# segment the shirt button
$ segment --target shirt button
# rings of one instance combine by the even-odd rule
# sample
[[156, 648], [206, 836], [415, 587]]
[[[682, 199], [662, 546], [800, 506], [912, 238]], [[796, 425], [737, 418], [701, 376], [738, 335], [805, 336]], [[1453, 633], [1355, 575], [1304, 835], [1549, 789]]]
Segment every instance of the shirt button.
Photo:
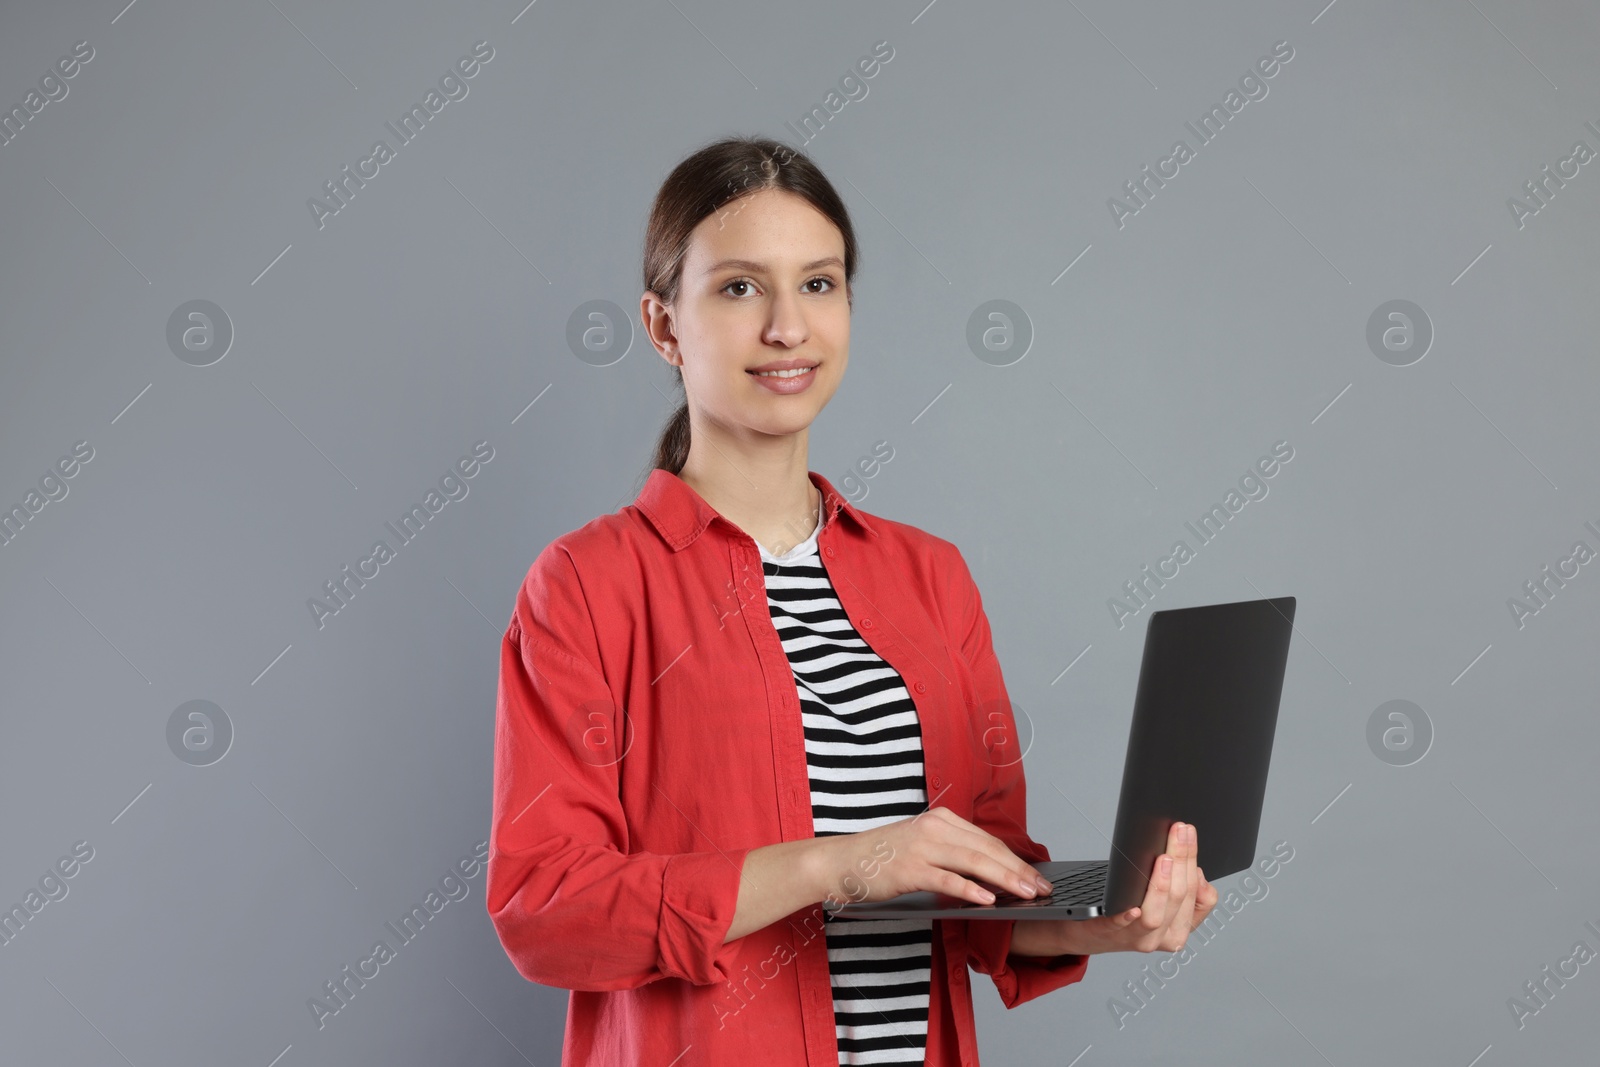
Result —
[[931, 783], [937, 790], [941, 785], [941, 780], [939, 774], [934, 774], [931, 779]]
[[829, 546], [824, 549], [824, 553], [827, 557], [832, 558], [835, 556], [835, 549], [831, 546]]
[[914, 688], [918, 693], [922, 693], [926, 692], [927, 687], [925, 683], [919, 680], [920, 681], [915, 682]]
[[861, 625], [863, 629], [871, 629], [873, 625], [871, 618], [864, 618]]

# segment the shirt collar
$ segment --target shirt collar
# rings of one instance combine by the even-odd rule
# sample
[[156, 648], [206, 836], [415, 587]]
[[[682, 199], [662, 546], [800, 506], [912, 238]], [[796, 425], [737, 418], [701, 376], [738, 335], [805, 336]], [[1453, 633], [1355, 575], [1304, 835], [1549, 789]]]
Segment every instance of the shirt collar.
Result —
[[[650, 521], [658, 532], [675, 552], [691, 544], [716, 519], [728, 522], [679, 476], [663, 468], [653, 468], [634, 504]], [[838, 493], [830, 481], [816, 471], [808, 471], [808, 478], [822, 493], [825, 527], [841, 512], [867, 533], [875, 533], [865, 515], [857, 510], [847, 499]]]

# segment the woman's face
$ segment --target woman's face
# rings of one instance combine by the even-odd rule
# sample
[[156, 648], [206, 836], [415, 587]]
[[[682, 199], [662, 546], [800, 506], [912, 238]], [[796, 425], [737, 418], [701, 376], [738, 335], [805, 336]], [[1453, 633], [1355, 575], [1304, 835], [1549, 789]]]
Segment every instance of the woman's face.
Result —
[[[763, 189], [728, 203], [694, 229], [684, 260], [677, 299], [665, 312], [647, 293], [645, 313], [655, 345], [669, 362], [681, 367], [691, 412], [701, 426], [708, 422], [737, 438], [746, 434], [789, 435], [805, 430], [833, 395], [848, 363], [850, 308], [844, 273], [842, 235], [829, 219], [800, 196], [780, 190]], [[785, 360], [814, 368], [794, 378], [758, 378], [752, 370]]]

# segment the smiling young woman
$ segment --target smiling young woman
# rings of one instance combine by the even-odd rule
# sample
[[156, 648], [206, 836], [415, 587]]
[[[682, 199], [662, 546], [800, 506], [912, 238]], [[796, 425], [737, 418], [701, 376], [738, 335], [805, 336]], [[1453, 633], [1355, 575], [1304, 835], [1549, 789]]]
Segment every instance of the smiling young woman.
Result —
[[1082, 979], [1091, 952], [1177, 950], [1216, 900], [1195, 864], [1194, 834], [1176, 825], [1142, 908], [1086, 922], [852, 919], [831, 914], [831, 901], [884, 899], [923, 889], [988, 904], [991, 885], [1025, 897], [1047, 886], [1028, 864], [1051, 856], [1026, 830], [1026, 786], [1021, 761], [994, 753], [1016, 729], [981, 598], [958, 548], [935, 534], [856, 508], [808, 465], [809, 427], [837, 390], [847, 367], [857, 243], [843, 201], [810, 159], [772, 140], [732, 137], [704, 147], [677, 165], [659, 190], [646, 231], [641, 320], [686, 393], [658, 441], [654, 464], [635, 502], [552, 541], [533, 562], [502, 640], [487, 908], [510, 959], [529, 980], [570, 990], [562, 1063], [707, 1065], [978, 1064], [967, 968], [989, 975], [1007, 1008]]

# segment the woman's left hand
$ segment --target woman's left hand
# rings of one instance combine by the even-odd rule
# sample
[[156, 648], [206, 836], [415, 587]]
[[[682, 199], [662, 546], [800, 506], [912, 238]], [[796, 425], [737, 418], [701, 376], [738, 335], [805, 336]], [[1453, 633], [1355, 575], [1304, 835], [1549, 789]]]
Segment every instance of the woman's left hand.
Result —
[[1184, 948], [1189, 932], [1204, 922], [1218, 901], [1218, 894], [1197, 864], [1198, 849], [1197, 832], [1192, 824], [1176, 822], [1169, 830], [1167, 851], [1158, 858], [1142, 904], [1119, 914], [1083, 920], [1019, 920], [1015, 923], [1010, 951], [1014, 954], [1045, 957], [1067, 954], [1089, 954], [1118, 951], [1175, 952]]

